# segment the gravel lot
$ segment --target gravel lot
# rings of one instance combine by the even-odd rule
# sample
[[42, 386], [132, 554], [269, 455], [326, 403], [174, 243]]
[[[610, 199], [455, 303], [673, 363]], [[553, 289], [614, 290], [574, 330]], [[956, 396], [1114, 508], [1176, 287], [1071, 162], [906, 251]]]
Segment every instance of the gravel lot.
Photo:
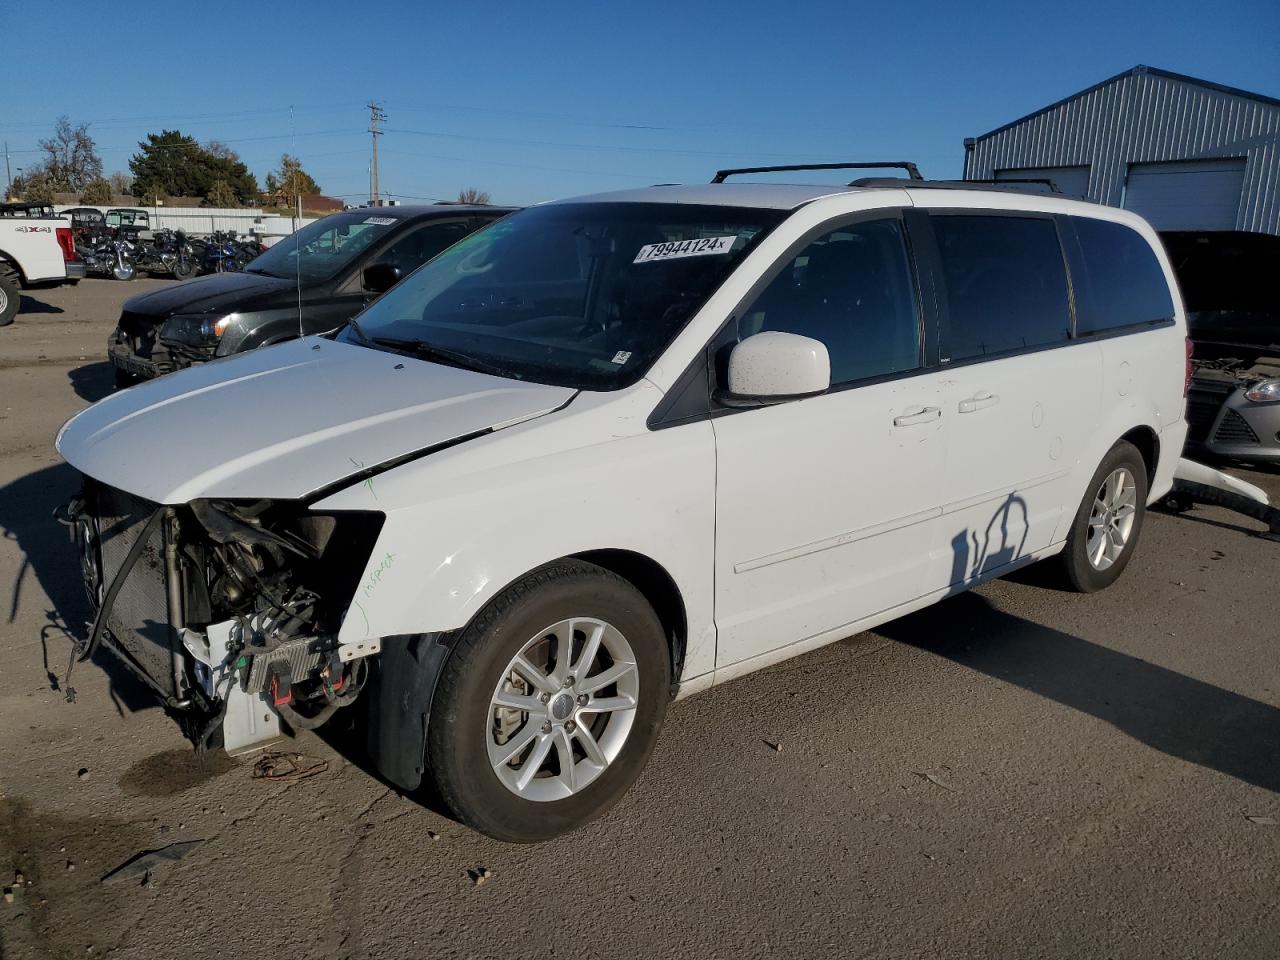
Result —
[[[51, 449], [54, 433], [69, 415], [112, 389], [103, 346], [124, 297], [170, 281], [93, 281], [38, 294], [0, 338], [0, 883], [8, 889], [18, 871], [26, 881], [0, 904], [0, 956], [141, 958], [279, 954], [290, 958], [567, 956], [1116, 957], [1277, 957], [1280, 947], [1280, 660], [1277, 656], [1280, 544], [1256, 537], [1259, 523], [1205, 507], [1182, 517], [1150, 515], [1135, 562], [1110, 592], [1085, 598], [1036, 585], [1034, 575], [1002, 582], [675, 705], [648, 772], [611, 815], [567, 838], [535, 847], [504, 846], [473, 834], [367, 775], [348, 749], [306, 734], [291, 747], [327, 767], [296, 782], [254, 779], [252, 761], [194, 757], [177, 729], [109, 657], [76, 669], [74, 705], [62, 692], [70, 641], [88, 616], [72, 551], [49, 511], [73, 492], [77, 480]], [[137, 853], [184, 840], [201, 840], [183, 860], [157, 868], [148, 879], [103, 883], [100, 878]], [[1280, 473], [1238, 472], [1280, 498]]]

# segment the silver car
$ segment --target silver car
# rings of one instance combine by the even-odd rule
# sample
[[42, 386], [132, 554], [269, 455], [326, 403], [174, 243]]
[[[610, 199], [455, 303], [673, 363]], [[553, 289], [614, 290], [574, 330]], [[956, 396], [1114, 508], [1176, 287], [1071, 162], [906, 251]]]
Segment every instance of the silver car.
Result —
[[1280, 286], [1274, 277], [1280, 262], [1280, 236], [1236, 232], [1171, 232], [1162, 234], [1186, 301], [1193, 373], [1187, 404], [1188, 451], [1193, 455], [1280, 464]]

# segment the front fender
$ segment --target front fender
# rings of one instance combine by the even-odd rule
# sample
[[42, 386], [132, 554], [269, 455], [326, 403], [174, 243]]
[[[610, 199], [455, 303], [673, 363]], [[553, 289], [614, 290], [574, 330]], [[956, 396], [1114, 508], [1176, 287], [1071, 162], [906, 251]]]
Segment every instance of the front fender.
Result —
[[[582, 398], [562, 413], [499, 431], [373, 477], [315, 504], [316, 510], [381, 509], [388, 518], [339, 632], [342, 643], [401, 634], [440, 633], [460, 629], [506, 587], [539, 566], [564, 557], [596, 550], [627, 550], [649, 558], [667, 571], [684, 600], [687, 635], [683, 680], [711, 671], [715, 655], [712, 617], [715, 449], [709, 421], [650, 433], [643, 424], [652, 403], [639, 403], [622, 418], [620, 409], [634, 406], [625, 398], [603, 404], [604, 409], [578, 409]], [[641, 391], [654, 401], [660, 394], [649, 384]]]

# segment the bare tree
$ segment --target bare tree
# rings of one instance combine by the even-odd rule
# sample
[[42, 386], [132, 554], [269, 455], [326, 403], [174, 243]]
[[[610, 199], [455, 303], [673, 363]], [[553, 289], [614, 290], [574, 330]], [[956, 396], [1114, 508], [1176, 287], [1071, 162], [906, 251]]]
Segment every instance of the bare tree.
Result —
[[107, 178], [111, 186], [112, 191], [114, 195], [131, 195], [133, 188], [133, 179], [130, 175], [120, 171], [113, 173]]
[[222, 142], [215, 140], [210, 140], [204, 144], [204, 150], [209, 154], [223, 160], [227, 160], [235, 162], [240, 160], [239, 155], [231, 148]]
[[45, 155], [42, 165], [49, 180], [59, 188], [71, 191], [82, 191], [89, 183], [102, 178], [102, 163], [96, 151], [95, 143], [88, 133], [88, 124], [72, 125], [67, 116], [60, 116], [56, 122], [53, 137], [39, 141], [39, 146]]
[[491, 195], [487, 192], [481, 191], [475, 188], [467, 188], [460, 191], [457, 200], [460, 204], [486, 205], [490, 203]]

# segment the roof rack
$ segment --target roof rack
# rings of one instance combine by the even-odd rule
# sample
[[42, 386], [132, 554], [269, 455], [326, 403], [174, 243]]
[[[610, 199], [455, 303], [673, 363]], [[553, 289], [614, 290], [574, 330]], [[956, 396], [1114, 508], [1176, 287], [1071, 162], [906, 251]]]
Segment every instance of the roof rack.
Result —
[[914, 181], [924, 181], [916, 164], [909, 161], [889, 161], [887, 162], [862, 162], [784, 165], [728, 169], [718, 171], [710, 183], [716, 184], [723, 183], [728, 177], [749, 174], [802, 171], [854, 169], [881, 169], [894, 168], [906, 170], [910, 179]]
[[[1021, 193], [1045, 193], [1062, 194], [1055, 183], [1050, 180], [1036, 179], [1020, 179], [1016, 180], [925, 180], [908, 184], [913, 189], [948, 189], [957, 190], [974, 189]], [[849, 183], [850, 187], [903, 187], [903, 181], [898, 178], [862, 178]]]

